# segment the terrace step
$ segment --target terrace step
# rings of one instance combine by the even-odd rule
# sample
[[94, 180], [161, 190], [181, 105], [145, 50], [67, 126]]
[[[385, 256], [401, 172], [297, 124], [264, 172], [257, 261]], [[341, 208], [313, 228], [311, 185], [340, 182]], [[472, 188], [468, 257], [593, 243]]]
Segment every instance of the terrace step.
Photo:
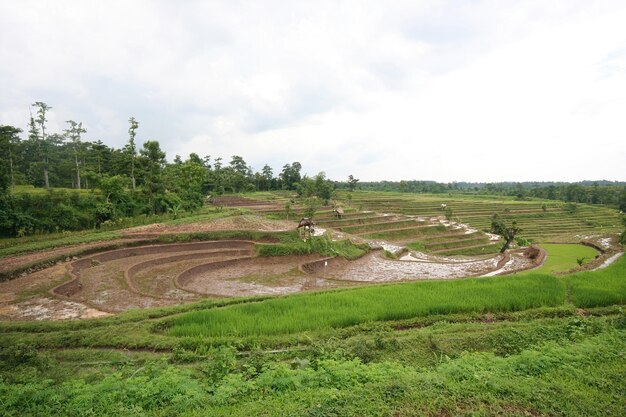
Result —
[[474, 245], [464, 246], [453, 248], [442, 249], [429, 252], [432, 254], [442, 254], [446, 252], [456, 251], [460, 251], [462, 250], [478, 248], [490, 246], [495, 244], [491, 243], [493, 244], [482, 244]]

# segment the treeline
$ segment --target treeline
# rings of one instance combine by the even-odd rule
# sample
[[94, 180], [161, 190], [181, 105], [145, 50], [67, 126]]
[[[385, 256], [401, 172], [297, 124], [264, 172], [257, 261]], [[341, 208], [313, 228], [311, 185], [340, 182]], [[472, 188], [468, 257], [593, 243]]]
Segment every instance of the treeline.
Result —
[[[135, 141], [140, 124], [132, 116], [129, 120], [129, 142], [121, 149], [112, 148], [100, 141], [84, 140], [86, 130], [80, 122], [67, 120], [67, 129], [59, 133], [49, 133], [47, 127], [47, 115], [52, 108], [42, 101], [32, 105], [34, 112], [30, 117], [25, 139], [21, 137], [22, 129], [12, 126], [0, 125], [0, 235], [14, 235], [98, 227], [103, 223], [124, 217], [196, 210], [202, 206], [206, 196], [210, 194], [234, 193], [261, 190], [293, 190], [304, 196], [317, 195], [325, 200], [329, 199], [334, 187], [322, 172], [312, 179], [301, 174], [302, 165], [298, 162], [285, 164], [277, 176], [268, 164], [256, 173], [241, 156], [233, 155], [227, 164], [221, 157], [200, 156], [194, 153], [184, 159], [177, 155], [170, 164], [158, 141], [149, 139], [139, 147]], [[36, 193], [14, 191], [21, 185], [31, 185], [49, 191]], [[70, 188], [76, 190], [68, 192], [58, 188]]]
[[[463, 182], [441, 183], [433, 181], [380, 181], [378, 182], [359, 182], [357, 189], [375, 191], [389, 191], [415, 193], [431, 193], [438, 194], [454, 192], [458, 193], [512, 196], [520, 199], [529, 198], [536, 198], [569, 202], [607, 205], [615, 207], [626, 212], [626, 183], [620, 182], [599, 181], [595, 182], [587, 181], [575, 183], [556, 183], [526, 182], [514, 183], [510, 182], [502, 183], [471, 183]], [[349, 188], [349, 182], [335, 184], [340, 188]]]

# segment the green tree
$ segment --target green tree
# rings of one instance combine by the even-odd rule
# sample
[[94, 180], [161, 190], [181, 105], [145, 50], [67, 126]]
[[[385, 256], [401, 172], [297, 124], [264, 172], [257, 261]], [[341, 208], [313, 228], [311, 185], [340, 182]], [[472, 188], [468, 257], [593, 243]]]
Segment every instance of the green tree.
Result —
[[140, 151], [140, 157], [139, 161], [142, 173], [142, 193], [146, 200], [146, 212], [152, 214], [157, 214], [166, 211], [168, 206], [165, 191], [165, 187], [162, 176], [163, 169], [166, 163], [165, 159], [166, 155], [161, 149], [158, 141], [146, 141]]
[[243, 175], [244, 176], [250, 176], [251, 174], [251, 170], [248, 166], [244, 159], [241, 156], [233, 155], [229, 164], [229, 165], [234, 171]]
[[282, 188], [288, 190], [296, 190], [302, 180], [300, 172], [302, 167], [299, 162], [294, 162], [291, 164], [285, 164], [281, 173], [279, 177], [282, 183]]
[[50, 188], [49, 179], [49, 148], [46, 133], [46, 121], [47, 123], [46, 113], [53, 108], [49, 106], [44, 102], [36, 102], [31, 105], [37, 107], [37, 118], [33, 120], [39, 127], [40, 134], [39, 139], [40, 151], [42, 155], [42, 162], [44, 181], [45, 188]]
[[515, 238], [518, 233], [521, 232], [521, 228], [517, 227], [516, 221], [513, 220], [508, 226], [505, 221], [499, 218], [496, 212], [492, 217], [491, 228], [491, 232], [500, 236], [505, 239], [505, 243], [501, 249], [499, 253], [504, 253], [509, 247], [511, 243]]
[[91, 152], [95, 166], [94, 167], [98, 175], [102, 175], [104, 171], [108, 172], [110, 170], [110, 166], [112, 155], [113, 150], [106, 145], [100, 140], [99, 140], [90, 144]]
[[320, 172], [315, 176], [314, 181], [314, 189], [315, 195], [319, 197], [323, 202], [324, 205], [328, 205], [333, 193], [334, 189], [334, 185], [331, 180], [326, 179], [326, 175], [324, 172]]
[[136, 155], [136, 146], [135, 142], [136, 132], [139, 126], [139, 124], [134, 117], [130, 117], [129, 122], [130, 126], [128, 131], [129, 133], [129, 141], [125, 149], [125, 151], [129, 158], [130, 162], [130, 175], [131, 179], [132, 189], [134, 192], [136, 189], [135, 167]]
[[72, 120], [65, 121], [70, 125], [68, 129], [64, 130], [65, 138], [70, 141], [73, 150], [75, 166], [76, 176], [76, 188], [80, 190], [81, 188], [80, 163], [79, 165], [79, 152], [81, 148], [81, 134], [86, 133], [86, 129], [82, 128], [82, 122], [78, 123]]
[[273, 172], [272, 168], [268, 165], [266, 163], [262, 169], [262, 176], [266, 190], [268, 191], [271, 189], [271, 185], [273, 177]]
[[164, 172], [164, 180], [168, 190], [174, 192], [181, 200], [181, 209], [188, 211], [193, 211], [202, 206], [204, 196], [203, 191], [206, 180], [206, 170], [202, 163], [191, 159], [179, 164], [171, 164], [165, 167]]
[[1, 125], [0, 130], [0, 189], [15, 185], [15, 166], [17, 150], [20, 144], [19, 133], [23, 132], [21, 129], [7, 125]]
[[359, 179], [354, 178], [352, 174], [351, 173], [348, 177], [348, 187], [351, 192], [355, 190], [356, 185], [359, 181]]

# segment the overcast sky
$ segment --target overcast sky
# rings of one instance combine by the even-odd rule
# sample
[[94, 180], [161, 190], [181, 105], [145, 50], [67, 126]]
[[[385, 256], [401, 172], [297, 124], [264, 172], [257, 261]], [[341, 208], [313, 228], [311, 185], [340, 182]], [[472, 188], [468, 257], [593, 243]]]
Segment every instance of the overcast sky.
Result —
[[626, 1], [361, 1], [52, 1], [0, 0], [0, 122], [27, 129], [29, 104], [42, 100], [53, 107], [49, 117], [50, 130], [60, 132], [68, 119], [82, 121], [88, 132], [84, 138], [120, 148], [128, 139], [128, 117], [133, 116], [139, 121], [138, 140], [158, 140], [171, 161], [176, 154], [186, 157], [191, 152], [225, 159], [239, 154], [257, 171], [267, 162], [277, 174], [285, 163], [299, 161], [309, 175], [324, 170], [331, 179], [344, 180], [350, 173], [362, 180], [509, 181], [606, 179], [626, 181]]

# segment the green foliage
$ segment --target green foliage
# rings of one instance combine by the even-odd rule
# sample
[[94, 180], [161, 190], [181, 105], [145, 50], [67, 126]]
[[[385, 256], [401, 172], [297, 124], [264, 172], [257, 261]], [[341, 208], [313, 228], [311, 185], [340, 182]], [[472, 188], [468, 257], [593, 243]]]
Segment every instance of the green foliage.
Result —
[[305, 217], [310, 218], [314, 218], [316, 212], [318, 211], [322, 204], [320, 200], [318, 198], [314, 197], [310, 197], [305, 199], [304, 204], [305, 208], [303, 213]]
[[580, 259], [593, 259], [599, 254], [595, 249], [588, 246], [577, 244], [541, 244], [540, 246], [547, 251], [548, 256], [544, 264], [534, 272], [552, 273], [562, 273], [573, 269], [581, 264], [577, 261]]
[[[348, 177], [348, 182], [347, 180], [348, 185], [348, 189], [353, 192], [355, 188], [357, 183], [359, 182], [359, 179], [355, 178], [354, 177], [351, 173]], [[350, 197], [347, 198], [350, 199]]]
[[515, 237], [515, 242], [516, 242], [518, 246], [522, 247], [524, 246], [528, 246], [533, 243], [533, 240], [531, 239], [527, 239], [523, 237], [519, 236]]
[[68, 192], [51, 190], [43, 194], [13, 194], [0, 199], [0, 207], [2, 214], [0, 218], [0, 234], [12, 236], [46, 232], [57, 232], [65, 230], [76, 230], [93, 227], [95, 223], [95, 207], [102, 198], [96, 194], [83, 194], [75, 192]]
[[496, 214], [492, 215], [491, 228], [491, 232], [500, 236], [504, 238], [505, 242], [500, 251], [502, 253], [506, 251], [511, 243], [513, 241], [517, 234], [521, 232], [521, 228], [518, 227], [516, 221], [512, 220], [510, 224], [508, 224]]
[[424, 251], [426, 248], [425, 243], [422, 241], [414, 241], [416, 242], [412, 242], [405, 245], [407, 248], [418, 251]]
[[339, 256], [348, 259], [355, 259], [361, 256], [367, 252], [370, 248], [365, 244], [354, 244], [349, 239], [338, 241], [334, 241], [326, 236], [313, 236], [303, 242], [296, 233], [280, 234], [280, 243], [256, 244], [255, 249], [260, 256], [274, 256], [303, 255], [315, 253], [325, 256]]
[[570, 202], [563, 205], [563, 210], [567, 213], [572, 215], [576, 213], [578, 209], [578, 207], [576, 203], [574, 203]]
[[566, 277], [566, 281], [571, 290], [571, 300], [577, 306], [588, 308], [589, 307], [606, 306], [616, 304], [622, 304], [626, 303], [626, 280], [622, 279], [626, 276], [626, 260], [623, 255], [621, 258], [609, 267], [593, 272], [581, 272]]
[[477, 311], [513, 311], [536, 307], [562, 304], [565, 296], [565, 285], [553, 277], [541, 275], [522, 277], [470, 279], [462, 281], [417, 282], [400, 286], [382, 286], [346, 291], [293, 296], [288, 298], [271, 300], [260, 303], [228, 307], [220, 309], [187, 313], [172, 321], [172, 326], [167, 333], [176, 336], [204, 336], [280, 334], [349, 326], [369, 321], [394, 320], [424, 315]]
[[[626, 406], [623, 379], [626, 369], [622, 354], [626, 349], [626, 318], [622, 307], [626, 297], [624, 257], [606, 269], [558, 278], [541, 275], [408, 283], [268, 299], [206, 300], [198, 304], [139, 310], [103, 319], [71, 322], [7, 323], [0, 324], [0, 410], [6, 416], [55, 415], [209, 415], [213, 416], [286, 415], [548, 415], [589, 416], [620, 415]], [[202, 328], [223, 326], [220, 332], [231, 336], [169, 336], [193, 315]], [[168, 346], [172, 352], [148, 352], [108, 349], [75, 349], [79, 346], [113, 346], [119, 340], [161, 349]], [[588, 317], [578, 317], [577, 306], [588, 310]], [[39, 350], [35, 347], [72, 347]], [[568, 293], [573, 304], [565, 305]], [[247, 326], [250, 336], [241, 336]], [[533, 305], [555, 305], [535, 309]]]

